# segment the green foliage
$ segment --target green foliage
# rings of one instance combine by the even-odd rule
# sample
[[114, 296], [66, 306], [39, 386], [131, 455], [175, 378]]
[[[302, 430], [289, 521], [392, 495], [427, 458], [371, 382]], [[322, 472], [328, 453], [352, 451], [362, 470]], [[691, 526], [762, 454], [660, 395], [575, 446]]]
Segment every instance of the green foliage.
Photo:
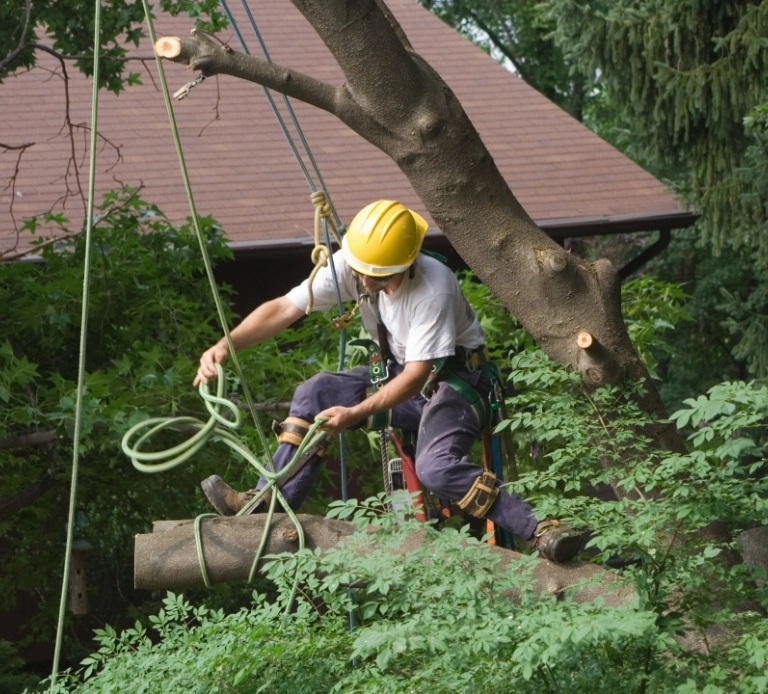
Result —
[[659, 353], [669, 353], [671, 349], [668, 332], [674, 329], [680, 320], [691, 320], [686, 305], [688, 297], [679, 285], [661, 281], [651, 276], [647, 275], [625, 282], [622, 286], [622, 311], [629, 336], [636, 350], [653, 378], [659, 379], [656, 367], [658, 362], [657, 357]]
[[[32, 67], [36, 60], [36, 42], [45, 43], [65, 59], [73, 59], [78, 69], [90, 76], [93, 70], [94, 4], [80, 0], [59, 0], [44, 2], [25, 2], [21, 0], [0, 3], [0, 82], [16, 71]], [[138, 80], [138, 73], [130, 73], [125, 59], [129, 49], [138, 44], [146, 36], [143, 25], [145, 19], [142, 3], [113, 0], [103, 7], [101, 15], [100, 86], [117, 93]], [[219, 9], [216, 0], [160, 0], [160, 9], [174, 15], [184, 13], [195, 19], [197, 27], [206, 31], [215, 32], [228, 26], [226, 19]]]
[[28, 687], [32, 687], [37, 683], [39, 678], [31, 674], [22, 672], [24, 661], [16, 653], [13, 645], [6, 641], [0, 640], [0, 694], [16, 694]]
[[[623, 566], [618, 584], [634, 590], [635, 598], [615, 607], [609, 597], [578, 603], [569, 590], [558, 596], [535, 592], [531, 580], [536, 561], [527, 555], [512, 568], [499, 569], [500, 557], [470, 535], [468, 528], [442, 530], [399, 520], [388, 513], [384, 496], [331, 504], [327, 516], [354, 522], [358, 531], [341, 546], [322, 554], [312, 550], [272, 557], [265, 569], [276, 590], [272, 600], [255, 592], [253, 605], [229, 615], [169, 593], [160, 612], [120, 633], [108, 628], [96, 632], [99, 649], [60, 681], [59, 692], [276, 692], [444, 693], [501, 691], [532, 692], [756, 693], [765, 691], [768, 631], [763, 618], [743, 605], [768, 607], [768, 592], [743, 565], [731, 567], [717, 560], [729, 547], [698, 532], [715, 520], [737, 532], [768, 516], [768, 485], [765, 477], [768, 389], [745, 383], [719, 384], [672, 416], [689, 435], [688, 454], [660, 454], [649, 437], [655, 425], [635, 405], [636, 384], [584, 392], [580, 376], [548, 360], [518, 329], [468, 276], [463, 281], [487, 328], [516, 353], [509, 372], [517, 392], [509, 401], [511, 417], [500, 426], [513, 428], [523, 475], [511, 488], [535, 501], [539, 516], [556, 516], [590, 531], [588, 556], [594, 561]], [[628, 286], [625, 310], [632, 333], [646, 355], [664, 347], [664, 334], [683, 313], [679, 289], [644, 279]], [[591, 490], [610, 483], [623, 493], [621, 501], [597, 501]], [[288, 604], [297, 574], [300, 588], [296, 604]], [[706, 655], [698, 646], [709, 639]], [[408, 538], [412, 551], [401, 550]]]
[[678, 325], [667, 337], [670, 349], [658, 355], [658, 372], [662, 380], [658, 387], [662, 397], [671, 409], [677, 408], [684, 399], [697, 396], [722, 380], [764, 379], [767, 375], [768, 327], [761, 317], [765, 312], [766, 275], [759, 268], [754, 259], [739, 251], [725, 249], [716, 257], [709, 248], [697, 246], [697, 229], [675, 231], [668, 250], [653, 262], [648, 271], [666, 280], [682, 284], [689, 297], [686, 308], [692, 320]]
[[[153, 607], [143, 603], [147, 596], [132, 593], [132, 536], [146, 531], [157, 518], [188, 518], [208, 510], [198, 481], [215, 471], [242, 488], [254, 487], [258, 473], [222, 445], [211, 444], [187, 464], [165, 474], [147, 475], [135, 471], [119, 447], [126, 429], [149, 417], [182, 415], [209, 418], [192, 384], [200, 353], [221, 336], [196, 237], [189, 225], [173, 227], [158, 209], [140, 200], [131, 190], [108, 194], [98, 212], [94, 230], [79, 475], [76, 538], [86, 538], [95, 548], [86, 555], [91, 618], [103, 621], [122, 615], [140, 616]], [[81, 237], [41, 250], [43, 261], [0, 265], [0, 301], [5, 308], [0, 326], [0, 441], [49, 432], [48, 443], [0, 449], [0, 499], [20, 501], [0, 514], [0, 536], [14, 548], [4, 558], [4, 570], [0, 579], [0, 611], [12, 608], [20, 590], [31, 591], [39, 611], [25, 632], [25, 640], [50, 632], [57, 615], [70, 480], [80, 328], [84, 243]], [[329, 327], [327, 317], [315, 314], [276, 339], [242, 352], [241, 361], [255, 399], [263, 406], [290, 400], [295, 386], [321, 370], [338, 368], [338, 335]], [[212, 262], [232, 257], [220, 228], [211, 218], [201, 220]], [[350, 472], [371, 468], [372, 454], [365, 437], [348, 437]], [[25, 232], [35, 234], [47, 223], [58, 227], [57, 235], [76, 233], [64, 218], [50, 217], [28, 222]], [[258, 454], [262, 449], [255, 427], [246, 423], [237, 434]], [[322, 510], [332, 480], [326, 475], [326, 484], [309, 501], [305, 510]], [[240, 591], [223, 586], [214, 599], [225, 605], [240, 604]], [[180, 442], [179, 435], [169, 431], [151, 441], [155, 451]], [[361, 475], [360, 489], [377, 491], [382, 480]], [[227, 391], [242, 399], [238, 378], [229, 372]], [[284, 412], [277, 406], [270, 414], [279, 419]], [[350, 364], [360, 357], [351, 349]]]
[[[122, 586], [123, 592], [99, 590], [90, 603], [97, 615], [130, 606], [130, 538], [157, 517], [178, 514], [189, 515], [197, 472], [176, 475], [175, 485], [134, 472], [118, 448], [126, 427], [152, 414], [200, 412], [203, 408], [190, 387], [199, 353], [220, 332], [209, 322], [214, 312], [195, 238], [188, 224], [176, 229], [156, 210], [128, 191], [106, 195], [94, 232], [78, 497], [78, 531], [95, 547], [89, 555], [89, 581]], [[0, 516], [0, 536], [12, 545], [0, 582], [0, 610], [11, 608], [20, 589], [34, 591], [40, 611], [32, 628], [49, 631], [56, 610], [67, 510], [79, 346], [84, 240], [80, 237], [42, 250], [43, 261], [0, 265], [0, 301], [5, 308], [0, 330], [0, 439], [7, 440], [49, 432], [52, 436], [45, 445], [22, 445], [0, 451], [0, 497], [20, 503]], [[219, 227], [208, 218], [201, 222], [214, 260], [230, 256]]]
[[421, 4], [495, 57], [509, 61], [516, 73], [532, 86], [581, 121], [585, 106], [594, 98], [589, 85], [589, 80], [571, 70], [560, 48], [553, 42], [551, 34], [555, 24], [543, 17], [538, 0], [418, 0]]
[[[605, 553], [642, 556], [642, 563], [625, 571], [626, 582], [634, 587], [638, 598], [615, 608], [601, 600], [577, 602], [567, 594], [559, 598], [532, 590], [533, 557], [525, 557], [512, 569], [500, 570], [500, 557], [468, 534], [468, 529], [436, 531], [429, 526], [400, 522], [387, 512], [384, 497], [333, 503], [329, 515], [355, 522], [359, 531], [342, 545], [323, 554], [310, 550], [274, 557], [265, 569], [278, 590], [274, 602], [254, 593], [254, 606], [226, 616], [169, 593], [159, 614], [119, 634], [108, 628], [95, 633], [100, 649], [83, 661], [81, 673], [68, 673], [58, 690], [85, 693], [134, 691], [223, 692], [378, 692], [427, 691], [439, 693], [497, 691], [538, 692], [562, 690], [572, 692], [760, 692], [768, 646], [768, 629], [754, 613], [730, 613], [731, 602], [756, 596], [743, 570], [725, 571], [714, 560], [721, 548], [711, 544], [698, 545], [691, 535], [712, 511], [725, 512], [725, 503], [710, 505], [713, 498], [728, 488], [728, 508], [749, 498], [752, 513], [765, 513], [765, 482], [743, 489], [701, 456], [672, 456], [657, 466], [642, 466], [644, 478], [632, 473], [621, 481], [650, 495], [657, 484], [665, 494], [680, 489], [679, 476], [686, 477], [685, 493], [668, 502], [635, 501], [634, 506], [602, 503], [601, 508], [578, 494], [555, 502], [574, 519], [591, 521], [594, 543]], [[701, 630], [714, 624], [727, 634], [706, 658], [684, 647], [698, 639]], [[753, 398], [745, 385], [739, 399], [746, 418], [766, 414], [765, 393]], [[554, 475], [560, 484], [579, 475], [594, 477], [595, 466], [580, 461], [575, 474], [572, 467]], [[301, 588], [296, 605], [288, 602], [297, 573]], [[417, 532], [423, 540], [405, 554], [401, 547]], [[521, 482], [529, 491], [547, 489], [532, 477]], [[715, 420], [727, 408], [720, 406], [708, 410]], [[555, 503], [552, 493], [540, 498], [542, 506]], [[618, 394], [597, 394], [595, 404]], [[571, 418], [571, 425], [582, 424], [581, 412]], [[663, 543], [675, 541], [675, 553]], [[720, 431], [727, 438], [730, 424]]]
[[[553, 37], [569, 62], [585, 75], [600, 74], [601, 90], [627, 136], [622, 140], [630, 149], [626, 151], [657, 174], [666, 175], [702, 215], [700, 230], [718, 248], [729, 245], [745, 246], [765, 261], [768, 257], [768, 245], [760, 231], [765, 222], [764, 189], [765, 149], [761, 145], [764, 131], [754, 125], [764, 111], [755, 111], [768, 95], [768, 52], [763, 38], [768, 2], [745, 3], [737, 1], [682, 3], [671, 0], [598, 0], [586, 3], [569, 0], [547, 0], [542, 3], [546, 19], [555, 25]], [[750, 131], [743, 124], [747, 116], [751, 116]]]

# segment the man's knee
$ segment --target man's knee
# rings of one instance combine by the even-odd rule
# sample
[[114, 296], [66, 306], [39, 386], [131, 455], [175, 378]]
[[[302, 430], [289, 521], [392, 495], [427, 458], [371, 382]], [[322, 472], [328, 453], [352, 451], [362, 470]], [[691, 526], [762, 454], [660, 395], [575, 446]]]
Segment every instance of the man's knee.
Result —
[[301, 383], [294, 392], [291, 408], [291, 415], [304, 418], [313, 418], [317, 413], [333, 404], [329, 402], [329, 394], [337, 391], [334, 386], [335, 374], [331, 372], [321, 372]]
[[311, 394], [320, 391], [329, 386], [336, 376], [335, 373], [323, 371], [311, 377], [302, 383], [296, 388], [295, 397], [306, 397]]
[[439, 496], [448, 482], [448, 472], [450, 461], [445, 460], [432, 456], [428, 458], [422, 457], [417, 457], [415, 464], [415, 468], [416, 474], [421, 484], [434, 493]]

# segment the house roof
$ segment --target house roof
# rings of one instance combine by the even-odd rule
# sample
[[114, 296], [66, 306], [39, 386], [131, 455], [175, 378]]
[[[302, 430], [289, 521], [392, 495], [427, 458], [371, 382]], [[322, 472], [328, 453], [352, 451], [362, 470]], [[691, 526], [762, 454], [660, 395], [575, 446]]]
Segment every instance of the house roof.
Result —
[[[679, 207], [669, 189], [413, 0], [386, 0], [415, 48], [433, 65], [455, 92], [519, 201], [537, 223], [555, 237], [681, 227], [692, 223], [693, 215]], [[289, 245], [310, 241], [313, 212], [306, 183], [259, 87], [224, 75], [209, 79], [174, 107], [198, 212], [216, 217], [236, 249]], [[7, 145], [35, 144], [22, 152], [15, 183], [0, 193], [0, 250], [16, 243], [15, 227], [25, 218], [48, 210], [61, 211], [75, 221], [81, 218], [85, 203], [79, 195], [63, 196], [76, 188], [71, 143], [65, 121], [66, 98], [59, 62], [40, 53], [37, 68], [9, 77], [0, 88], [0, 142]], [[101, 93], [97, 128], [103, 136], [98, 151], [97, 194], [126, 183], [144, 185], [143, 198], [158, 205], [173, 221], [183, 220], [189, 212], [165, 109], [152, 62], [131, 64], [144, 82], [119, 94]], [[339, 214], [346, 221], [371, 200], [387, 196], [424, 211], [406, 178], [389, 158], [329, 114], [294, 100], [293, 105]], [[327, 49], [289, 0], [261, 0], [251, 7], [274, 61], [333, 84], [340, 84], [344, 77]], [[69, 111], [75, 132], [74, 149], [83, 191], [87, 189], [87, 149], [91, 102], [91, 83], [70, 64]], [[191, 21], [160, 14], [155, 22], [158, 35], [187, 33]], [[21, 150], [0, 151], [0, 181], [12, 178]], [[172, 92], [192, 78], [182, 67], [166, 63], [166, 75]], [[255, 55], [259, 50], [241, 11], [234, 14]], [[220, 37], [240, 49], [233, 33], [228, 30]], [[146, 57], [151, 52], [147, 40], [137, 52]]]

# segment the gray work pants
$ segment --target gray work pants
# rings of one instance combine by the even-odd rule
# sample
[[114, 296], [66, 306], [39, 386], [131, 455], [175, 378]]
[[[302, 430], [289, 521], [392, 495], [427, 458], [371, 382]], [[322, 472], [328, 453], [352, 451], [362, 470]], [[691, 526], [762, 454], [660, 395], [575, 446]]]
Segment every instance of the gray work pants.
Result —
[[[416, 473], [423, 486], [442, 499], [461, 500], [481, 473], [481, 468], [468, 459], [467, 454], [481, 433], [481, 427], [473, 410], [463, 396], [448, 384], [441, 381], [428, 401], [419, 394], [395, 407], [392, 412], [392, 427], [418, 432], [415, 457]], [[334, 406], [352, 407], [365, 399], [370, 380], [367, 365], [337, 373], [323, 372], [309, 379], [298, 387], [292, 399], [290, 415], [311, 422], [319, 412]], [[519, 496], [502, 490], [486, 516], [498, 525], [524, 539], [531, 538], [537, 522], [532, 507]], [[308, 494], [318, 474], [321, 460], [315, 455], [280, 488], [291, 508], [297, 509]], [[490, 386], [479, 371], [460, 371], [456, 373], [485, 396]], [[282, 443], [274, 455], [275, 466], [278, 471], [291, 460], [296, 450], [292, 444]], [[394, 363], [390, 368], [390, 376], [398, 375], [404, 367]]]

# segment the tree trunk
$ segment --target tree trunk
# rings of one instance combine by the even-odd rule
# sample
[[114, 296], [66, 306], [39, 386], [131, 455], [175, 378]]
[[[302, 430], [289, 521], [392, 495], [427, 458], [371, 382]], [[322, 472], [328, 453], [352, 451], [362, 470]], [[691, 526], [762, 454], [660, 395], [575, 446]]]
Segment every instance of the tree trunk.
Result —
[[[166, 589], [176, 590], [204, 585], [195, 541], [194, 520], [156, 522], [152, 534], [140, 534], [135, 537], [134, 580], [135, 588], [151, 590]], [[247, 580], [263, 533], [266, 514], [257, 514], [243, 517], [218, 517], [204, 520], [201, 526], [202, 547], [210, 583]], [[574, 597], [578, 602], [592, 601], [599, 595], [610, 605], [617, 605], [634, 598], [634, 590], [623, 586], [616, 575], [595, 565], [579, 562], [560, 565], [541, 559], [533, 574], [535, 590], [558, 595], [568, 588], [591, 578], [590, 585], [579, 586]], [[308, 548], [326, 550], [336, 546], [357, 530], [352, 523], [299, 514]], [[283, 514], [275, 514], [269, 539], [265, 550], [267, 554], [297, 551], [299, 545], [297, 533], [289, 518]], [[498, 571], [514, 570], [508, 564], [522, 558], [519, 553], [497, 548], [488, 548], [504, 557]], [[429, 539], [422, 533], [413, 533], [400, 549], [404, 552], [412, 551]], [[370, 549], [374, 549], [376, 540], [372, 535]]]
[[[549, 357], [579, 370], [590, 387], [617, 381], [622, 375], [645, 380], [647, 391], [640, 403], [643, 410], [663, 419], [667, 413], [647, 372], [629, 340], [620, 311], [620, 281], [616, 269], [605, 259], [591, 264], [570, 255], [540, 230], [515, 198], [455, 96], [438, 74], [413, 50], [399, 25], [381, 0], [291, 0], [325, 42], [344, 73], [347, 82], [337, 88], [282, 66], [237, 52], [193, 31], [191, 36], [159, 38], [154, 49], [159, 55], [209, 75], [226, 74], [255, 82], [328, 111], [392, 158], [405, 174], [430, 215], [473, 271], [530, 333]], [[685, 449], [674, 425], [657, 425], [652, 433], [659, 448], [678, 451]], [[576, 337], [584, 331], [593, 338], [587, 350], [578, 346]]]

